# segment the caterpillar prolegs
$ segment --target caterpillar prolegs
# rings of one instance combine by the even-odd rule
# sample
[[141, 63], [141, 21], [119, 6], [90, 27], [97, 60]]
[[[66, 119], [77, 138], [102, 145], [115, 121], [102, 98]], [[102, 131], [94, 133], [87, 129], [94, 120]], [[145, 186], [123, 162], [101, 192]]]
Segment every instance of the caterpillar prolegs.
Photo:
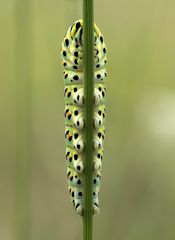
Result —
[[[65, 85], [64, 93], [65, 99], [65, 119], [66, 127], [65, 131], [66, 147], [67, 178], [68, 179], [69, 191], [72, 202], [78, 215], [83, 215], [84, 196], [83, 185], [84, 161], [84, 148], [85, 148], [83, 136], [83, 130], [85, 126], [83, 111], [84, 101], [83, 78], [84, 78], [83, 71], [83, 20], [78, 20], [71, 25], [68, 29], [63, 40], [61, 53], [62, 55], [62, 64], [64, 68], [64, 76], [63, 74]], [[106, 114], [105, 103], [106, 95], [105, 80], [107, 76], [105, 66], [107, 61], [106, 58], [106, 48], [103, 37], [97, 26], [94, 23], [94, 114], [93, 118], [94, 132], [93, 138], [94, 143], [93, 164], [93, 177], [92, 181], [93, 187], [93, 213], [96, 214], [99, 212], [99, 190], [101, 178], [101, 170], [103, 155], [103, 147], [105, 135], [105, 122]]]

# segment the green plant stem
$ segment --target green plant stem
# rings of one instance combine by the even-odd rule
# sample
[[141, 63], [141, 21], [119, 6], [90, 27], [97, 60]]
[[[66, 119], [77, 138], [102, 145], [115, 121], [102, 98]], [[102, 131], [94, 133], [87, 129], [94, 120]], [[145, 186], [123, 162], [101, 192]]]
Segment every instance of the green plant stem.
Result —
[[84, 206], [83, 227], [83, 234], [84, 240], [92, 240], [93, 234], [93, 227], [92, 192], [92, 172], [93, 166], [92, 168], [93, 154], [93, 106], [94, 84], [94, 37], [93, 39], [94, 33], [94, 28], [93, 5], [93, 0], [84, 0], [83, 3], [83, 42], [84, 46], [83, 50], [84, 68], [84, 86], [85, 104], [84, 109], [85, 117], [84, 115], [85, 121], [85, 130], [84, 134], [85, 138], [85, 163], [84, 186]]

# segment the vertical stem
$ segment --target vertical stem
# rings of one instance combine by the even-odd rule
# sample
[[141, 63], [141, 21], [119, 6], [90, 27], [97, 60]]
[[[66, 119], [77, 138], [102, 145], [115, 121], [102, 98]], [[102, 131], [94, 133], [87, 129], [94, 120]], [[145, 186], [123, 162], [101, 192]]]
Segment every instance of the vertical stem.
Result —
[[93, 144], [93, 106], [94, 84], [94, 27], [93, 4], [93, 0], [83, 0], [83, 42], [84, 46], [83, 50], [84, 68], [84, 86], [85, 104], [84, 108], [85, 118], [85, 134], [84, 132], [85, 140], [85, 162], [84, 185], [84, 206], [83, 227], [83, 232], [84, 240], [92, 240], [93, 234], [93, 223], [92, 200], [92, 176]]
[[31, 50], [32, 46], [31, 43], [32, 33], [31, 25], [32, 19], [31, 15], [32, 7], [31, 0], [15, 0], [15, 68], [16, 74], [15, 78], [16, 82], [16, 101], [17, 111], [16, 109], [17, 117], [16, 121], [17, 123], [16, 156], [15, 181], [15, 234], [14, 239], [19, 240], [31, 240], [31, 228], [30, 209], [29, 196], [30, 172], [31, 150], [31, 123], [30, 119], [31, 107], [31, 97], [30, 99], [31, 91]]

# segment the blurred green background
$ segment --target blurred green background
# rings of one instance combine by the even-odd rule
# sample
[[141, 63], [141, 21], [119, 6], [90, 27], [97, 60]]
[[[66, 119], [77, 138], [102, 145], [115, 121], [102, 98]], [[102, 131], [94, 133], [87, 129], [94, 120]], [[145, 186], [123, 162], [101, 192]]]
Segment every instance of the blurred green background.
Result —
[[[175, 234], [175, 97], [175, 1], [171, 0], [162, 1], [154, 0], [114, 1], [95, 0], [95, 20], [105, 37], [106, 44], [108, 49], [107, 112], [105, 154], [103, 165], [103, 176], [100, 199], [101, 214], [94, 219], [94, 240], [100, 239], [105, 240], [175, 240]], [[0, 112], [0, 239], [7, 240], [44, 240], [53, 239], [78, 240], [82, 239], [82, 221], [75, 214], [67, 192], [65, 159], [64, 124], [64, 107], [62, 69], [60, 62], [60, 52], [61, 44], [66, 28], [76, 19], [81, 17], [82, 2], [77, 0], [58, 1], [24, 0], [0, 0], [0, 89], [1, 93]]]

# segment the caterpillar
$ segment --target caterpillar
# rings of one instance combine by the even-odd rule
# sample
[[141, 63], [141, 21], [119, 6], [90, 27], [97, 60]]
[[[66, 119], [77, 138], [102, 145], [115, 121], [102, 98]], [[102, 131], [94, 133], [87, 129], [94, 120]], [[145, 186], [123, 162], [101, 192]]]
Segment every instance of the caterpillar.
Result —
[[[83, 216], [84, 197], [83, 184], [84, 162], [84, 151], [85, 145], [83, 137], [83, 131], [85, 124], [83, 110], [84, 102], [83, 77], [84, 79], [83, 70], [83, 20], [77, 20], [69, 27], [65, 35], [62, 43], [61, 54], [62, 59], [61, 59], [64, 70], [63, 77], [65, 86], [64, 90], [65, 106], [65, 122], [66, 126], [65, 130], [66, 152], [67, 176], [69, 192], [72, 202], [78, 215]], [[94, 101], [93, 130], [93, 177], [92, 181], [93, 187], [93, 214], [95, 215], [99, 213], [99, 191], [101, 179], [101, 173], [103, 154], [104, 153], [103, 149], [105, 134], [105, 128], [106, 110], [105, 108], [106, 92], [105, 82], [107, 75], [105, 66], [107, 62], [106, 55], [106, 47], [104, 42], [104, 38], [95, 23], [94, 26]]]

